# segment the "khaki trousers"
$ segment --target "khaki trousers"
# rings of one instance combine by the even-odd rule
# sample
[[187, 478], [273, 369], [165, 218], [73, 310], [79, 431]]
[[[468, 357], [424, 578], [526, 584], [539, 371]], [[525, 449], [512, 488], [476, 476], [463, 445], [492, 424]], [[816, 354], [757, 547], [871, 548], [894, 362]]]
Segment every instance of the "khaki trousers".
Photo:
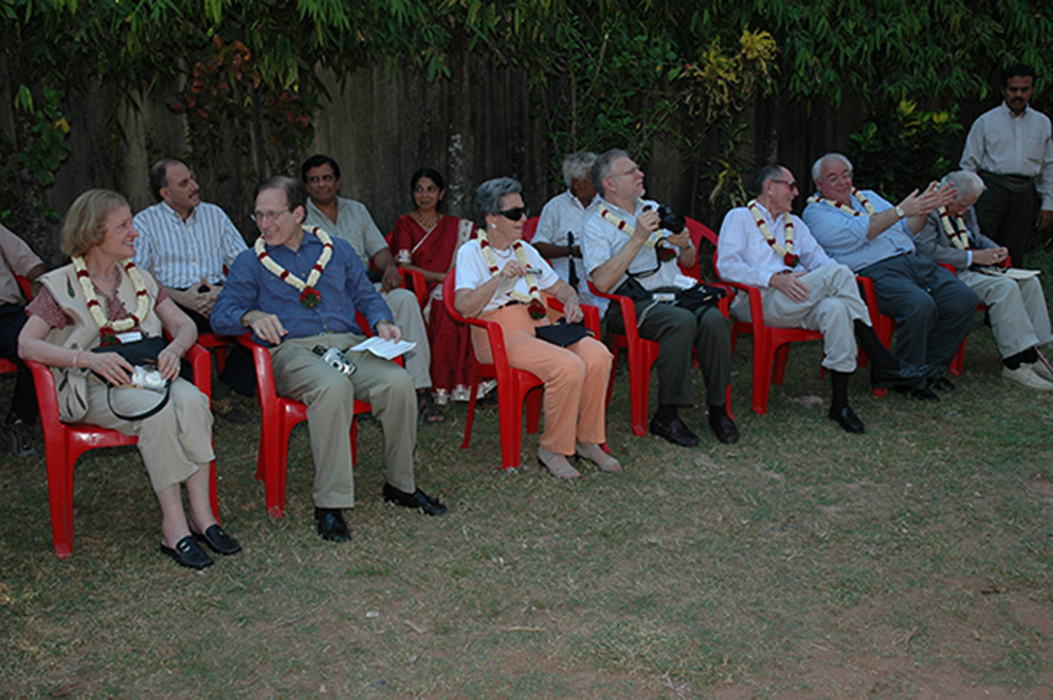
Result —
[[[860, 297], [854, 273], [846, 266], [838, 264], [824, 266], [810, 272], [799, 279], [812, 290], [806, 302], [794, 302], [789, 296], [770, 287], [761, 289], [764, 321], [769, 327], [800, 328], [821, 331], [824, 336], [824, 353], [823, 366], [832, 371], [850, 373], [856, 369], [858, 351], [853, 322], [859, 320], [870, 326], [868, 309]], [[750, 320], [747, 294], [738, 294], [731, 310], [741, 319]]]
[[416, 390], [432, 387], [432, 380], [430, 375], [431, 355], [428, 333], [416, 295], [405, 288], [397, 288], [380, 294], [394, 315], [393, 323], [399, 327], [405, 340], [415, 342], [417, 347], [403, 355], [406, 370], [412, 376]]
[[[413, 454], [417, 437], [417, 403], [413, 381], [409, 374], [395, 363], [378, 358], [367, 352], [345, 352], [364, 338], [348, 333], [328, 333], [303, 338], [287, 339], [271, 351], [276, 390], [279, 394], [306, 403], [315, 476], [312, 494], [315, 505], [322, 508], [348, 508], [354, 505], [353, 468], [349, 437], [355, 398], [369, 402], [383, 429], [386, 481], [399, 490], [410, 493], [415, 491]], [[351, 379], [324, 363], [312, 350], [317, 345], [340, 348], [358, 368]]]
[[[497, 322], [503, 330], [508, 361], [510, 366], [532, 372], [544, 382], [544, 429], [539, 445], [552, 452], [569, 456], [575, 453], [575, 440], [600, 444], [606, 442], [605, 421], [605, 405], [612, 358], [605, 345], [591, 338], [584, 338], [566, 349], [537, 338], [533, 329], [546, 322], [532, 320], [525, 305], [513, 304], [483, 315], [484, 320]], [[492, 363], [492, 355], [485, 330], [472, 326], [472, 337], [477, 359], [484, 363]]]
[[[198, 465], [209, 463], [215, 458], [211, 442], [213, 417], [209, 409], [208, 398], [192, 384], [180, 378], [172, 382], [169, 402], [161, 411], [145, 419], [130, 421], [117, 417], [107, 404], [106, 386], [91, 375], [87, 383], [89, 409], [82, 422], [116, 430], [126, 435], [138, 437], [138, 448], [155, 492], [184, 482], [198, 471]], [[163, 395], [151, 390], [128, 388], [116, 388], [111, 393], [113, 407], [124, 415], [132, 415], [144, 412], [155, 406]]]
[[994, 276], [968, 270], [959, 273], [958, 278], [974, 291], [983, 303], [990, 307], [989, 315], [993, 332], [999, 351], [1003, 358], [1011, 356], [1034, 346], [1047, 344], [1052, 341], [1049, 314], [1041, 284], [1038, 277], [1018, 281], [1002, 276]]

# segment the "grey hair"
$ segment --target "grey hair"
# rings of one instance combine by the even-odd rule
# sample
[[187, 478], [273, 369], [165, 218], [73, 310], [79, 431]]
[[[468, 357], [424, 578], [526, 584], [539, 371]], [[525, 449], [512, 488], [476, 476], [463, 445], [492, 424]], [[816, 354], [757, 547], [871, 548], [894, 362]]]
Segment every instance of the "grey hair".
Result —
[[476, 191], [474, 203], [474, 212], [477, 226], [486, 228], [486, 215], [497, 215], [501, 210], [501, 200], [509, 194], [522, 194], [522, 187], [519, 181], [508, 177], [502, 177], [483, 182]]
[[768, 164], [763, 166], [758, 170], [753, 179], [752, 186], [754, 195], [759, 196], [764, 193], [764, 186], [768, 181], [776, 178], [782, 174], [783, 166], [776, 164]]
[[597, 154], [589, 151], [579, 151], [571, 154], [565, 157], [562, 163], [562, 173], [565, 184], [569, 188], [573, 180], [585, 180], [590, 178], [590, 172], [593, 164], [597, 158]]
[[611, 173], [613, 161], [621, 157], [632, 158], [625, 150], [619, 149], [611, 149], [598, 156], [591, 169], [591, 175], [594, 187], [601, 197], [606, 197], [606, 192], [603, 182]]
[[942, 187], [947, 184], [953, 184], [957, 191], [956, 201], [961, 201], [967, 198], [979, 198], [982, 193], [986, 190], [986, 186], [981, 177], [973, 172], [965, 170], [959, 170], [947, 174], [941, 179], [940, 186]]
[[832, 158], [840, 161], [851, 171], [854, 169], [852, 164], [847, 157], [840, 153], [832, 152], [824, 155], [814, 162], [811, 172], [813, 182], [817, 183], [820, 181], [822, 164], [827, 160]]

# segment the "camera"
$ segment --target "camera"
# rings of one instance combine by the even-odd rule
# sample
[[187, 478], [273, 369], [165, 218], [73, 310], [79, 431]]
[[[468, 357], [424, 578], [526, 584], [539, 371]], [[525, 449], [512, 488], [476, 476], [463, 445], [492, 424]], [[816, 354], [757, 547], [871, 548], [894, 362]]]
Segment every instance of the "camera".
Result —
[[335, 347], [331, 347], [327, 349], [324, 346], [318, 345], [313, 348], [313, 352], [320, 356], [321, 360], [343, 374], [350, 379], [357, 369], [356, 365], [350, 360], [346, 356], [342, 351]]
[[657, 209], [660, 219], [661, 227], [673, 234], [678, 234], [682, 232], [686, 226], [686, 222], [684, 217], [672, 210], [669, 206], [663, 205], [659, 205]]
[[166, 381], [162, 376], [159, 370], [155, 368], [136, 365], [132, 373], [130, 384], [140, 388], [163, 392], [166, 386]]

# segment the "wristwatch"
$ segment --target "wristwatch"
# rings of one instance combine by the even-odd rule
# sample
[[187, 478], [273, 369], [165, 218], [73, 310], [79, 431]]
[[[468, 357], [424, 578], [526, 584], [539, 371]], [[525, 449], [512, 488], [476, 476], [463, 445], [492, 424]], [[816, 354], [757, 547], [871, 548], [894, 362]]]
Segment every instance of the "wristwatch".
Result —
[[899, 219], [903, 219], [906, 215], [902, 208], [898, 205], [895, 206], [895, 211]]

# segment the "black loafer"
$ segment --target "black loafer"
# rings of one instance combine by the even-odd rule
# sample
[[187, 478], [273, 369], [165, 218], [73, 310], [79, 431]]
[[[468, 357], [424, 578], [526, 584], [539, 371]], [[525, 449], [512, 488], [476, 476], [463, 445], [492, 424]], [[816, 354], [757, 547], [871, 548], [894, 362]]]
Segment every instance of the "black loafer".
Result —
[[167, 547], [164, 543], [160, 543], [160, 551], [171, 558], [184, 567], [200, 570], [213, 564], [213, 560], [201, 549], [192, 536], [188, 535], [177, 542], [174, 548]]
[[838, 423], [842, 429], [849, 433], [856, 434], [861, 434], [865, 432], [864, 424], [849, 406], [846, 406], [839, 411], [835, 411], [831, 406], [828, 417]]
[[915, 385], [930, 377], [934, 371], [932, 367], [928, 365], [916, 366], [910, 363], [901, 361], [899, 369], [879, 369], [872, 367], [871, 372], [872, 387], [876, 389], [889, 388], [894, 386]]
[[720, 442], [727, 444], [734, 444], [739, 440], [740, 436], [738, 429], [726, 411], [722, 411], [718, 414], [711, 413], [709, 417], [709, 424], [715, 435]]
[[447, 507], [436, 499], [426, 494], [418, 488], [411, 494], [404, 492], [385, 482], [383, 489], [383, 500], [400, 506], [419, 510], [429, 515], [441, 515], [447, 512]]
[[947, 378], [941, 375], [942, 376], [936, 376], [929, 380], [929, 388], [938, 391], [952, 391], [955, 389], [955, 385]]
[[315, 507], [315, 519], [317, 531], [325, 541], [346, 542], [351, 539], [351, 534], [340, 509], [328, 509]]
[[667, 423], [660, 422], [653, 418], [650, 423], [650, 432], [676, 445], [687, 447], [693, 447], [698, 445], [700, 441], [699, 437], [688, 428], [679, 417], [675, 417]]
[[203, 533], [193, 533], [194, 538], [199, 541], [206, 543], [211, 550], [222, 555], [232, 555], [241, 551], [241, 545], [216, 523], [206, 529]]
[[920, 401], [935, 403], [940, 402], [940, 397], [928, 387], [915, 387], [897, 386], [893, 388], [898, 392]]

